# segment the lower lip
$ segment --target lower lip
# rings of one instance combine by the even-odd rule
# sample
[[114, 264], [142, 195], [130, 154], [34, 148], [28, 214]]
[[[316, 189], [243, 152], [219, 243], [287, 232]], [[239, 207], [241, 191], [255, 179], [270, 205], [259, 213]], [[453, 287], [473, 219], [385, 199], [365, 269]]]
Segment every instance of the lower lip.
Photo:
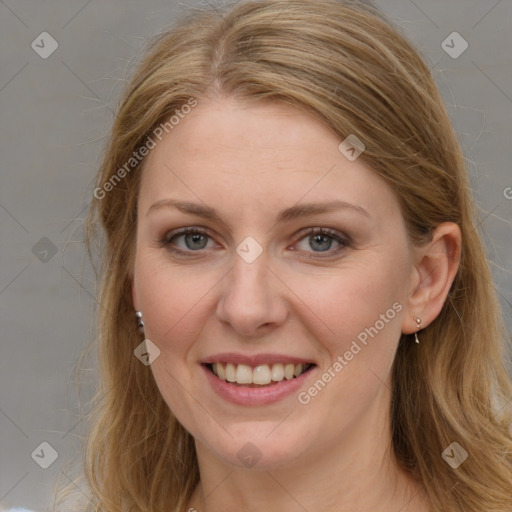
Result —
[[300, 375], [299, 377], [288, 380], [284, 379], [277, 383], [271, 385], [258, 387], [247, 387], [234, 384], [222, 380], [215, 375], [206, 366], [201, 365], [209, 382], [217, 394], [227, 401], [240, 405], [257, 406], [271, 404], [276, 402], [296, 392], [304, 383], [314, 369], [313, 368]]

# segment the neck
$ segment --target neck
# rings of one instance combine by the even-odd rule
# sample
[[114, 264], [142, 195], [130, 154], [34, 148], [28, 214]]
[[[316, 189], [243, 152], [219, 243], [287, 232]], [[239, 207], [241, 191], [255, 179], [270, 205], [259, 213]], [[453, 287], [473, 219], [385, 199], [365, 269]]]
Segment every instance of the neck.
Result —
[[[395, 463], [391, 447], [391, 435], [388, 409], [376, 406], [348, 430], [341, 433], [336, 447], [316, 443], [310, 453], [302, 452], [294, 462], [285, 467], [261, 469], [239, 469], [223, 462], [202, 444], [196, 441], [196, 446], [201, 480], [186, 510], [195, 509], [199, 512], [231, 512], [256, 509], [268, 512], [294, 512], [298, 510], [317, 512], [328, 510], [339, 512], [359, 512], [371, 510], [377, 512], [429, 512], [428, 502], [421, 486]], [[376, 400], [376, 404], [384, 401]]]

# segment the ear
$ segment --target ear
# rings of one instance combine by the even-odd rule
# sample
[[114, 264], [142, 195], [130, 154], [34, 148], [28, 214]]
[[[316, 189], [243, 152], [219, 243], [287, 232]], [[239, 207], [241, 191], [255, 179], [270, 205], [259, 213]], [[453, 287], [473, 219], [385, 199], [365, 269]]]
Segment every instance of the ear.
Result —
[[460, 229], [456, 223], [447, 222], [439, 225], [433, 233], [431, 241], [416, 249], [415, 262], [407, 304], [407, 309], [402, 325], [402, 332], [407, 335], [419, 331], [415, 318], [421, 319], [420, 329], [425, 328], [435, 320], [441, 311], [459, 268], [462, 238]]

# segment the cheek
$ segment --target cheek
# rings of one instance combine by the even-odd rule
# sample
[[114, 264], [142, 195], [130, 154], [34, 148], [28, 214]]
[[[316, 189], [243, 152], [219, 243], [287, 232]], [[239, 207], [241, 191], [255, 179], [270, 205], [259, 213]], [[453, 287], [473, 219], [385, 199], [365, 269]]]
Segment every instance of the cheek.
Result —
[[328, 351], [333, 360], [349, 350], [353, 341], [359, 339], [366, 351], [370, 344], [364, 345], [364, 341], [375, 340], [373, 352], [380, 352], [387, 356], [394, 351], [401, 330], [400, 313], [403, 309], [407, 262], [398, 256], [387, 258], [365, 258], [365, 261], [321, 274], [289, 276], [289, 281], [294, 280], [293, 289], [299, 299], [296, 303], [300, 305], [300, 316], [303, 320], [309, 318], [309, 328], [313, 335]]
[[138, 297], [144, 317], [146, 336], [156, 343], [162, 351], [182, 352], [188, 348], [189, 343], [200, 330], [202, 324], [199, 320], [209, 302], [209, 294], [214, 288], [218, 280], [217, 273], [201, 271], [195, 272], [173, 264], [163, 258], [161, 254], [148, 250], [141, 250], [136, 261], [135, 271]]
[[[362, 417], [380, 395], [388, 389], [385, 384], [389, 379], [401, 330], [401, 318], [404, 305], [404, 273], [406, 266], [393, 263], [376, 262], [359, 268], [353, 267], [326, 277], [322, 280], [301, 278], [297, 293], [315, 314], [309, 313], [309, 330], [324, 352], [324, 362], [316, 380], [309, 383], [307, 387], [300, 390], [299, 401], [307, 410], [315, 411], [325, 424], [334, 425], [333, 432], [347, 427]], [[332, 440], [324, 431], [326, 451]], [[301, 317], [306, 318], [306, 306]]]
[[189, 397], [197, 395], [193, 385], [192, 371], [196, 370], [195, 341], [200, 338], [204, 323], [211, 310], [211, 303], [208, 292], [213, 289], [219, 278], [211, 272], [194, 272], [172, 264], [155, 251], [141, 249], [136, 260], [135, 271], [138, 301], [143, 312], [145, 337], [150, 339], [160, 350], [160, 354], [150, 367], [160, 392], [170, 409], [189, 430], [200, 436], [200, 432], [195, 432], [195, 422], [190, 419], [196, 417], [195, 401]]

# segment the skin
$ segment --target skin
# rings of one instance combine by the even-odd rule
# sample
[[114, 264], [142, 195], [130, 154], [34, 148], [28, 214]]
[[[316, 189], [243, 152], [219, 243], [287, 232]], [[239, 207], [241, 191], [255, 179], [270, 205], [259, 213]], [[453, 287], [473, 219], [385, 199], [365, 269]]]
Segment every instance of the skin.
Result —
[[[390, 448], [389, 410], [391, 369], [400, 335], [417, 331], [415, 316], [425, 328], [439, 314], [457, 270], [460, 250], [460, 232], [456, 224], [440, 224], [429, 244], [411, 250], [397, 199], [387, 184], [359, 159], [351, 163], [338, 149], [341, 140], [319, 121], [287, 105], [276, 103], [245, 104], [226, 97], [204, 100], [151, 151], [143, 173], [138, 202], [139, 212], [133, 280], [134, 308], [143, 312], [145, 335], [162, 351], [151, 367], [160, 392], [174, 414], [195, 439], [201, 482], [188, 505], [200, 511], [264, 510], [269, 511], [429, 511], [429, 506], [421, 487], [394, 464]], [[245, 407], [226, 402], [212, 390], [198, 361], [219, 352], [290, 354], [313, 361], [319, 366], [309, 376], [304, 391], [351, 346], [352, 341], [398, 302], [403, 308], [306, 406], [298, 402], [296, 392], [275, 404]], [[352, 207], [276, 223], [279, 211], [298, 204], [327, 202], [340, 199], [366, 211], [366, 215]], [[171, 199], [214, 207], [224, 222], [181, 212], [172, 206], [151, 207], [154, 203]], [[235, 250], [247, 236], [252, 236], [264, 252], [250, 265]], [[351, 239], [345, 246], [330, 237], [316, 244], [307, 228], [329, 228]], [[245, 467], [236, 454], [250, 441], [262, 455], [253, 468]], [[202, 227], [209, 233], [205, 239], [171, 235], [182, 227]], [[163, 240], [188, 253], [178, 257]]]

